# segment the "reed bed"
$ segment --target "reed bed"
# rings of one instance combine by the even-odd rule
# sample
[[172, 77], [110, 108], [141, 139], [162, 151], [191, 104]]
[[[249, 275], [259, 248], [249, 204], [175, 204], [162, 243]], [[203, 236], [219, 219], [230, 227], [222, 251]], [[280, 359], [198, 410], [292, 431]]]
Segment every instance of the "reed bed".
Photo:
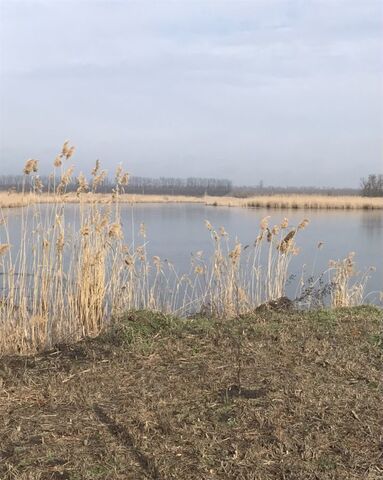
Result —
[[352, 210], [362, 209], [366, 210], [383, 209], [383, 197], [376, 197], [376, 198], [357, 196], [337, 196], [303, 195], [269, 195], [265, 196], [261, 196], [245, 198], [225, 197], [215, 198], [211, 197], [206, 200], [207, 205], [236, 207], [259, 208], [282, 209], [299, 209]]
[[[42, 193], [37, 195], [32, 192], [23, 193], [7, 192], [0, 192], [0, 208], [16, 208], [38, 203], [41, 204], [55, 204], [58, 200], [61, 203], [93, 203], [97, 201], [99, 203], [108, 203], [111, 201], [113, 194], [89, 192], [80, 198], [75, 192], [69, 192], [59, 197], [54, 193]], [[194, 203], [205, 204], [205, 197], [180, 196], [132, 194], [121, 193], [119, 197], [119, 202], [132, 204], [139, 203]]]
[[[287, 209], [362, 210], [378, 210], [383, 209], [383, 198], [376, 198], [357, 196], [331, 196], [309, 195], [273, 195], [244, 198], [228, 197], [211, 197], [207, 196], [201, 197], [174, 195], [158, 195], [121, 193], [119, 199], [120, 203], [188, 203], [203, 204], [211, 206], [222, 206], [252, 208]], [[37, 195], [32, 192], [23, 193], [7, 192], [0, 192], [0, 208], [14, 208], [36, 203], [56, 203], [58, 199], [55, 193], [44, 193]], [[90, 192], [81, 198], [82, 202], [92, 203], [96, 200], [101, 203], [106, 203], [111, 200], [112, 194]], [[60, 202], [73, 203], [81, 203], [77, 193], [69, 192], [60, 198]]]
[[[74, 167], [68, 164], [75, 150], [65, 141], [60, 154], [55, 158], [52, 184], [46, 186], [53, 207], [43, 210], [44, 197], [41, 193], [43, 187], [38, 175], [38, 162], [33, 159], [27, 161], [24, 168], [25, 180], [24, 198], [31, 199], [21, 210], [21, 239], [11, 239], [4, 208], [0, 209], [0, 265], [1, 281], [0, 304], [0, 352], [32, 352], [50, 347], [58, 342], [77, 340], [86, 336], [95, 336], [126, 311], [146, 309], [185, 316], [201, 313], [218, 318], [233, 317], [253, 312], [259, 306], [279, 299], [285, 295], [289, 266], [292, 256], [300, 254], [296, 242], [309, 222], [305, 218], [297, 227], [290, 227], [287, 217], [278, 225], [271, 225], [269, 216], [261, 221], [258, 234], [251, 245], [244, 245], [236, 238], [233, 242], [223, 227], [217, 229], [206, 220], [206, 227], [213, 244], [212, 255], [197, 251], [192, 257], [190, 273], [180, 276], [171, 263], [156, 256], [150, 257], [147, 251], [147, 237], [145, 225], [141, 226], [138, 237], [133, 244], [126, 244], [121, 223], [120, 206], [125, 197], [124, 191], [130, 176], [118, 165], [115, 175], [115, 185], [112, 195], [105, 197], [97, 194], [97, 190], [107, 175], [97, 160], [89, 182], [81, 172], [77, 176], [76, 200], [79, 204], [79, 221], [75, 230], [69, 228], [66, 221], [67, 187], [74, 175]], [[357, 305], [363, 302], [367, 275], [360, 280], [355, 274], [353, 257], [332, 263], [328, 272], [330, 283], [334, 284], [331, 302], [333, 306]], [[16, 250], [11, 244], [17, 241], [19, 246]]]

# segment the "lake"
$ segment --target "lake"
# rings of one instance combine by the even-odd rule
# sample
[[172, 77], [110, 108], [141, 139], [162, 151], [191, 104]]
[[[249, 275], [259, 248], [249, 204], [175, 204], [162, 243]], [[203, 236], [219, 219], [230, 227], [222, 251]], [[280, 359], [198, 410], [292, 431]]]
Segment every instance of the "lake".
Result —
[[[308, 218], [310, 223], [297, 237], [296, 242], [300, 249], [300, 254], [293, 258], [290, 267], [290, 272], [295, 278], [288, 287], [288, 295], [295, 296], [297, 280], [301, 275], [304, 264], [306, 276], [316, 276], [328, 269], [329, 259], [336, 260], [346, 257], [349, 252], [356, 252], [357, 271], [364, 271], [373, 265], [377, 270], [371, 274], [367, 290], [369, 294], [367, 301], [379, 304], [379, 294], [383, 289], [383, 271], [382, 258], [383, 236], [383, 211], [294, 210], [248, 209], [236, 207], [216, 207], [199, 204], [137, 204], [133, 205], [121, 204], [121, 212], [124, 231], [128, 244], [137, 239], [140, 224], [145, 223], [147, 231], [147, 249], [150, 256], [157, 255], [172, 262], [180, 274], [189, 272], [191, 254], [202, 250], [207, 254], [212, 251], [212, 241], [204, 223], [206, 219], [217, 229], [223, 225], [233, 242], [236, 236], [244, 245], [253, 243], [259, 231], [260, 220], [266, 216], [270, 216], [269, 225], [278, 224], [287, 216], [290, 226], [297, 226], [303, 218]], [[12, 245], [16, 250], [20, 234], [21, 209], [16, 209], [5, 210]], [[75, 204], [66, 205], [66, 220], [68, 229], [75, 229], [78, 219], [79, 206]], [[48, 205], [40, 205], [42, 211], [49, 212], [52, 207]], [[0, 242], [7, 242], [2, 230]], [[318, 249], [318, 242], [323, 242], [323, 247]]]

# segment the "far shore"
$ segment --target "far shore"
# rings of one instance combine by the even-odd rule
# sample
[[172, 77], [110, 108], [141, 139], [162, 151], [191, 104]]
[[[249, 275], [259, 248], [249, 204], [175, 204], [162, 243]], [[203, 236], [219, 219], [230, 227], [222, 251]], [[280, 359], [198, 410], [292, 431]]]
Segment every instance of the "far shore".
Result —
[[[173, 195], [129, 194], [119, 194], [119, 201], [123, 203], [192, 203], [216, 206], [255, 208], [288, 209], [322, 209], [355, 210], [359, 209], [370, 210], [383, 209], [383, 197], [341, 196], [309, 195], [300, 195], [296, 194], [255, 196], [244, 198], [239, 198], [228, 196], [219, 197], [205, 196], [201, 197]], [[15, 208], [40, 203], [55, 203], [63, 201], [67, 203], [93, 202], [108, 203], [113, 201], [112, 194], [96, 193], [84, 193], [79, 196], [72, 192], [62, 195], [25, 193], [27, 194], [17, 193], [0, 192], [0, 208]]]

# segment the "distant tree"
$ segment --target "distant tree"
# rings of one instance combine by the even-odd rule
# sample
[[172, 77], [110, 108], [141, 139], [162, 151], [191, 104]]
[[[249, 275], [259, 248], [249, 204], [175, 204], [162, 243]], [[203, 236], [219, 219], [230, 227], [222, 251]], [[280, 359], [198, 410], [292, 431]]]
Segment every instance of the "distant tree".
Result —
[[371, 174], [366, 178], [361, 178], [361, 188], [363, 196], [372, 197], [378, 197], [383, 196], [383, 174]]
[[[229, 194], [232, 190], [232, 182], [226, 179], [206, 178], [201, 178], [191, 177], [186, 179], [170, 177], [153, 178], [147, 177], [138, 177], [132, 176], [128, 185], [123, 189], [127, 193], [158, 194], [171, 195], [185, 195], [202, 196], [206, 194], [212, 196], [223, 196]], [[30, 183], [25, 184], [25, 179], [23, 175], [0, 175], [0, 191], [22, 191], [24, 185], [28, 191]], [[114, 187], [114, 181], [110, 178], [106, 178], [98, 188], [98, 192], [103, 193], [111, 192]], [[59, 185], [61, 179], [57, 178], [55, 182], [47, 176], [41, 176], [40, 179], [45, 187], [43, 191], [47, 191], [48, 184], [51, 190], [53, 184]], [[67, 185], [66, 192], [76, 191], [78, 187], [77, 181], [74, 179]]]

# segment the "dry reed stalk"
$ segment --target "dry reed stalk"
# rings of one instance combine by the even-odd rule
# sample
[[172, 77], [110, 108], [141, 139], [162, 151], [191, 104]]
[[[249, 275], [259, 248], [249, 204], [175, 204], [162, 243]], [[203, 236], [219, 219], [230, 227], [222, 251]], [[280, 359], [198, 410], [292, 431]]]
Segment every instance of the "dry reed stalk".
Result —
[[[2, 296], [0, 300], [0, 352], [28, 352], [48, 347], [59, 341], [78, 339], [85, 335], [97, 335], [107, 325], [111, 318], [126, 310], [149, 309], [186, 315], [198, 311], [219, 317], [235, 316], [251, 312], [260, 304], [283, 297], [285, 292], [291, 258], [298, 253], [295, 241], [308, 222], [304, 220], [295, 228], [286, 233], [288, 226], [287, 217], [279, 225], [269, 226], [269, 216], [261, 220], [259, 231], [252, 245], [242, 245], [236, 238], [233, 243], [223, 227], [217, 230], [206, 220], [206, 226], [215, 247], [211, 258], [205, 259], [202, 251], [193, 255], [190, 275], [178, 275], [172, 264], [155, 256], [150, 260], [148, 256], [146, 227], [142, 223], [139, 233], [142, 243], [137, 246], [125, 246], [121, 220], [120, 202], [128, 198], [123, 192], [130, 176], [119, 166], [117, 170], [113, 197], [94, 194], [106, 175], [98, 160], [92, 172], [92, 181], [90, 187], [83, 173], [78, 174], [78, 191], [72, 196], [66, 196], [66, 188], [73, 173], [73, 167], [61, 172], [60, 182], [56, 189], [54, 176], [48, 190], [55, 194], [42, 194], [43, 187], [36, 175], [32, 175], [31, 192], [20, 197], [26, 206], [21, 212], [21, 234], [19, 250], [13, 251], [3, 212], [0, 227], [1, 240], [5, 237], [0, 246], [0, 266], [2, 270]], [[334, 290], [331, 301], [333, 306], [353, 305], [362, 302], [367, 276], [352, 284], [348, 281], [355, 274], [353, 256], [332, 265]], [[66, 204], [74, 199], [79, 205], [79, 223], [75, 233], [71, 235], [66, 222]], [[55, 160], [55, 168], [73, 156], [74, 148], [65, 141], [61, 153]], [[24, 168], [25, 176], [37, 173], [37, 160], [28, 160]], [[53, 204], [48, 210], [42, 208], [42, 203], [47, 201]], [[90, 189], [93, 193], [82, 195]]]
[[356, 271], [355, 252], [350, 252], [347, 257], [342, 260], [330, 260], [330, 268], [329, 272], [331, 277], [331, 282], [333, 286], [331, 293], [331, 307], [335, 308], [342, 307], [348, 307], [362, 305], [365, 297], [366, 288], [369, 277], [369, 273], [375, 269], [372, 267], [361, 275]]
[[380, 197], [372, 198], [357, 196], [335, 196], [333, 197], [317, 195], [298, 195], [289, 194], [285, 195], [269, 195], [245, 198], [225, 197], [206, 197], [205, 200], [207, 205], [223, 206], [240, 207], [280, 209], [325, 209], [329, 210], [334, 209], [348, 210], [359, 209], [383, 209], [383, 198]]
[[[307, 209], [348, 210], [378, 210], [383, 209], [383, 199], [352, 196], [348, 197], [327, 197], [298, 195], [294, 196], [282, 196], [256, 197], [248, 199], [241, 199], [230, 197], [196, 197], [188, 196], [127, 194], [119, 187], [119, 203], [193, 203], [210, 205], [240, 207], [247, 208], [294, 209], [298, 208]], [[49, 193], [37, 196], [30, 194], [0, 192], [0, 207], [6, 208], [19, 207], [31, 203], [56, 203], [55, 194], [48, 188]], [[105, 194], [97, 193], [98, 186], [105, 177], [106, 173], [102, 173], [93, 184], [93, 195], [88, 195], [83, 201], [90, 203], [97, 201], [106, 203], [115, 198], [115, 194]], [[80, 203], [77, 192], [70, 192], [64, 200], [69, 203]], [[130, 175], [126, 174], [125, 179], [120, 181], [127, 182]]]

